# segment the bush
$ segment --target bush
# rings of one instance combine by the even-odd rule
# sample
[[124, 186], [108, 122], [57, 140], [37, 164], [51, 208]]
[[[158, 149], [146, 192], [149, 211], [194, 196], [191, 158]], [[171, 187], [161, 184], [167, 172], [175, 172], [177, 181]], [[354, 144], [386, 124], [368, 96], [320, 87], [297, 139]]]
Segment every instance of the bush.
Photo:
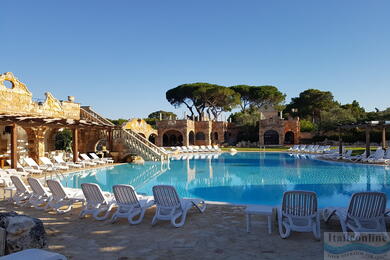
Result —
[[304, 120], [304, 119], [300, 121], [300, 124], [301, 132], [312, 132], [316, 130], [317, 128], [317, 126], [315, 124], [308, 120]]

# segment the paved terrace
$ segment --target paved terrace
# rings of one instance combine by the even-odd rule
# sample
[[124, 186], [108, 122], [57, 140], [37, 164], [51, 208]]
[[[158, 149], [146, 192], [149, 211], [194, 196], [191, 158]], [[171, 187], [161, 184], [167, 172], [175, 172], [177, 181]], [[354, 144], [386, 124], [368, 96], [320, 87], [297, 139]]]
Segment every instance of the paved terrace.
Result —
[[[143, 222], [138, 225], [129, 225], [126, 219], [122, 219], [112, 225], [109, 221], [97, 221], [89, 217], [79, 220], [78, 215], [81, 209], [81, 204], [76, 206], [71, 212], [63, 215], [57, 215], [51, 212], [45, 212], [31, 208], [15, 206], [10, 201], [0, 201], [0, 211], [14, 211], [41, 219], [44, 223], [48, 238], [48, 249], [65, 255], [70, 259], [208, 259], [323, 259], [323, 243], [314, 239], [311, 233], [294, 233], [287, 239], [281, 239], [276, 228], [270, 236], [267, 232], [266, 219], [257, 216], [253, 217], [251, 233], [247, 234], [243, 207], [227, 205], [209, 205], [204, 214], [193, 209], [189, 212], [184, 228], [173, 228], [168, 221], [158, 222], [153, 228], [150, 224], [156, 208], [148, 210]], [[334, 221], [329, 225], [322, 224], [322, 231], [339, 231], [339, 225]]]

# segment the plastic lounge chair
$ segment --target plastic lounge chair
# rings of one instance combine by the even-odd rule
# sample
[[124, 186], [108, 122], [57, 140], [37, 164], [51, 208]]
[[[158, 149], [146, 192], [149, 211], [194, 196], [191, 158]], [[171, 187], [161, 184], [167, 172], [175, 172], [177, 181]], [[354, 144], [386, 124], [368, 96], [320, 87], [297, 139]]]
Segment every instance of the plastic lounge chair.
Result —
[[53, 157], [57, 164], [66, 166], [74, 168], [81, 168], [84, 166], [81, 164], [70, 162], [65, 162], [61, 156], [55, 156]]
[[14, 253], [1, 257], [2, 260], [27, 260], [25, 259], [32, 260], [67, 260], [67, 258], [63, 255], [56, 253], [40, 249], [34, 249], [27, 249]]
[[85, 165], [92, 166], [96, 166], [97, 164], [97, 163], [92, 161], [92, 159], [85, 154], [80, 154], [80, 156], [82, 160], [80, 160], [80, 164], [81, 163]]
[[41, 162], [47, 167], [50, 167], [55, 170], [69, 170], [69, 166], [66, 166], [58, 164], [54, 164], [49, 158], [45, 157], [40, 157]]
[[80, 154], [80, 156], [83, 160], [84, 161], [96, 164], [104, 164], [107, 163], [100, 160], [96, 160], [92, 159], [86, 154]]
[[[18, 161], [17, 166], [17, 170], [20, 172], [27, 173], [38, 174], [42, 174], [43, 172], [42, 170], [31, 168], [33, 167], [23, 167]], [[11, 167], [11, 160], [6, 160], [6, 161]]]
[[303, 152], [305, 150], [306, 146], [307, 145], [303, 145], [301, 144], [298, 151], [301, 152]]
[[[107, 219], [110, 212], [115, 203], [114, 197], [109, 193], [103, 193], [99, 186], [93, 183], [82, 183], [81, 186], [84, 195], [86, 199], [85, 205], [83, 209], [80, 213], [80, 219], [91, 213], [94, 219], [99, 220], [103, 220]], [[105, 213], [101, 216], [98, 216], [102, 213]]]
[[3, 184], [4, 187], [10, 187], [12, 186], [12, 182], [10, 178], [11, 175], [7, 172], [3, 170], [0, 167], [0, 183]]
[[[118, 207], [111, 218], [111, 223], [115, 222], [119, 218], [127, 218], [130, 224], [138, 224], [142, 222], [145, 213], [147, 209], [154, 205], [154, 201], [152, 196], [145, 196], [145, 197], [137, 195], [133, 187], [129, 185], [114, 185], [113, 188], [115, 199]], [[138, 215], [138, 219], [134, 219], [137, 217]]]
[[[56, 180], [47, 180], [47, 184], [49, 189], [50, 190], [52, 195], [51, 199], [48, 203], [48, 207], [52, 208], [53, 209], [58, 213], [62, 214], [63, 213], [69, 212], [72, 208], [74, 203], [80, 202], [84, 203], [85, 199], [81, 189], [78, 189], [64, 188], [60, 182]], [[64, 209], [60, 209], [65, 206], [68, 208]]]
[[221, 152], [222, 151], [221, 147], [220, 149], [218, 145], [215, 145], [213, 146], [215, 151], [217, 152]]
[[114, 163], [114, 160], [109, 158], [101, 158], [95, 153], [90, 153], [89, 152], [90, 156], [94, 159], [92, 160], [101, 161], [105, 163]]
[[[335, 214], [339, 219], [345, 239], [352, 240], [359, 238], [361, 232], [386, 232], [385, 215], [387, 198], [385, 193], [377, 192], [361, 192], [353, 194], [349, 204], [348, 209], [344, 208], [325, 208], [323, 212], [324, 221], [328, 222], [333, 215]], [[348, 230], [351, 230], [354, 234], [353, 238], [348, 234]]]
[[50, 172], [55, 170], [52, 167], [48, 166], [41, 166], [36, 163], [32, 158], [27, 157], [25, 158], [24, 159], [25, 163], [30, 167], [34, 169], [40, 170], [42, 171], [46, 171]]
[[312, 148], [313, 150], [314, 145], [309, 145], [305, 147], [303, 151], [306, 152], [311, 152]]
[[12, 182], [16, 189], [16, 191], [12, 199], [13, 200], [15, 204], [22, 206], [27, 204], [29, 201], [30, 196], [31, 198], [31, 193], [28, 188], [24, 183], [19, 176], [10, 176], [10, 178]]
[[287, 150], [289, 151], [294, 151], [299, 148], [299, 145], [294, 145]]
[[[166, 185], [158, 185], [153, 187], [153, 193], [155, 201], [157, 207], [155, 215], [152, 221], [152, 225], [156, 224], [158, 220], [170, 220], [172, 225], [176, 227], [180, 227], [184, 225], [186, 217], [188, 210], [194, 206], [202, 213], [206, 210], [206, 205], [204, 201], [200, 199], [180, 199], [174, 187]], [[180, 218], [180, 221], [177, 220]]]
[[375, 151], [375, 152], [371, 154], [367, 157], [364, 159], [362, 159], [362, 162], [370, 162], [370, 161], [378, 159], [383, 158], [384, 154], [384, 153], [383, 149], [379, 148]]
[[378, 159], [377, 162], [381, 162], [388, 163], [390, 160], [390, 149], [387, 149], [382, 159]]
[[48, 203], [51, 198], [51, 194], [47, 189], [43, 187], [42, 183], [37, 179], [29, 177], [27, 181], [29, 184], [32, 191], [32, 193], [29, 199], [30, 204], [34, 207], [34, 208], [43, 210], [48, 208]]
[[352, 155], [352, 150], [346, 150], [344, 154], [343, 155], [338, 157], [338, 159], [348, 160]]
[[382, 149], [378, 150], [377, 151], [372, 158], [368, 158], [367, 161], [367, 162], [371, 163], [375, 163], [384, 161], [385, 151]]
[[281, 237], [286, 238], [290, 236], [291, 231], [306, 232], [313, 232], [315, 238], [319, 240], [321, 236], [320, 231], [320, 220], [318, 210], [317, 196], [316, 193], [308, 191], [288, 191], [283, 194], [282, 206], [278, 208], [278, 218], [279, 232]]
[[208, 152], [208, 150], [205, 145], [201, 145], [200, 148], [200, 152]]

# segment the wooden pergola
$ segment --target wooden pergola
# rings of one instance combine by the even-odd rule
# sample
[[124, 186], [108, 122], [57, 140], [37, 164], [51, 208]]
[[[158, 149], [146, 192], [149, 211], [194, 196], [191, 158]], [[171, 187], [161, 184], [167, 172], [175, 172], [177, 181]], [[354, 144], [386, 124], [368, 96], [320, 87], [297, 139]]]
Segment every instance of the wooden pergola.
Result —
[[370, 156], [370, 134], [372, 130], [381, 130], [382, 132], [382, 148], [386, 150], [386, 128], [390, 126], [390, 121], [382, 121], [379, 120], [375, 121], [371, 121], [359, 123], [347, 124], [342, 124], [338, 126], [339, 134], [339, 150], [340, 156], [342, 153], [342, 138], [341, 134], [343, 129], [352, 129], [356, 128], [361, 129], [365, 129], [365, 142], [366, 156]]
[[73, 156], [73, 160], [76, 161], [78, 157], [78, 150], [79, 152], [78, 143], [78, 132], [80, 129], [91, 128], [104, 130], [108, 130], [108, 141], [110, 148], [112, 145], [112, 131], [114, 126], [103, 123], [92, 122], [84, 120], [80, 120], [57, 118], [47, 118], [40, 116], [28, 116], [21, 114], [0, 114], [0, 125], [5, 125], [11, 127], [11, 156], [11, 168], [17, 168], [17, 133], [16, 128], [17, 126], [26, 127], [38, 127], [61, 128], [68, 128], [72, 130], [72, 136], [73, 140], [72, 144]]

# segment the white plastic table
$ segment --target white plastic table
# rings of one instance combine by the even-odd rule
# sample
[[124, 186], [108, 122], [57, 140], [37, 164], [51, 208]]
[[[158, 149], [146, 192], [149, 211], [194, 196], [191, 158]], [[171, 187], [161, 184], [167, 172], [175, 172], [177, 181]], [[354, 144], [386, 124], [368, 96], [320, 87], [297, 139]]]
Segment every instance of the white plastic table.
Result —
[[248, 205], [245, 210], [247, 227], [247, 231], [249, 234], [251, 227], [251, 215], [256, 215], [267, 216], [268, 226], [268, 233], [271, 234], [272, 232], [273, 219], [275, 207], [271, 206], [261, 205]]

